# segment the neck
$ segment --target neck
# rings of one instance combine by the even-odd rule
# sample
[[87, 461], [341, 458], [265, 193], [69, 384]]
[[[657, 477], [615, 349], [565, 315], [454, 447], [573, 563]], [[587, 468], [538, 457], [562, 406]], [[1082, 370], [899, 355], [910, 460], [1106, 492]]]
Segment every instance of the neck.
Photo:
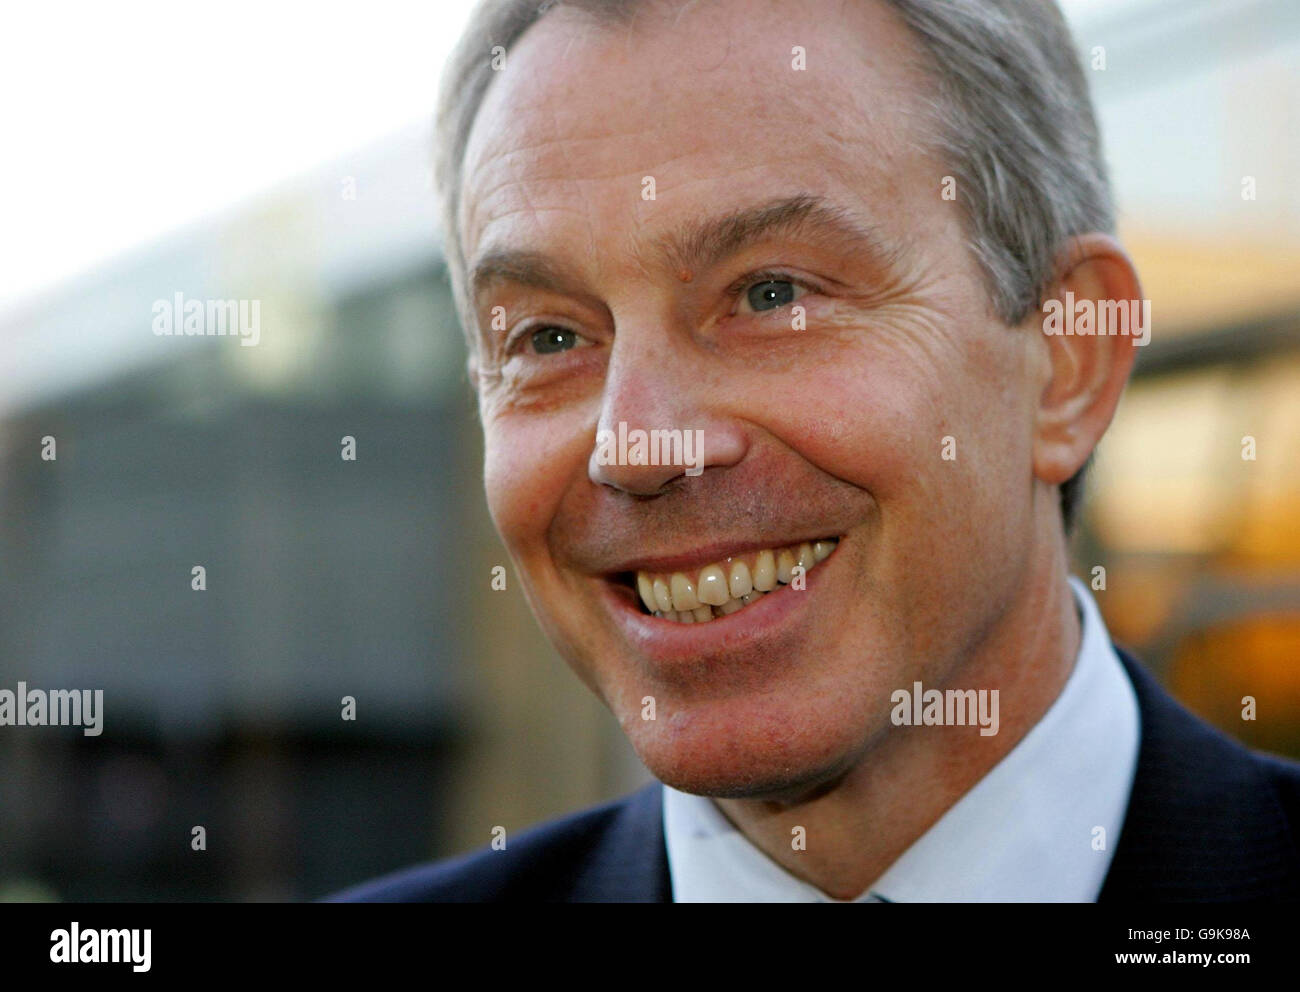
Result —
[[[1054, 703], [1072, 672], [1081, 641], [1081, 630], [1068, 580], [1068, 556], [1063, 542], [1057, 541], [1026, 575], [1016, 604], [959, 670], [962, 684], [950, 688], [998, 687], [1000, 722], [997, 734], [985, 737], [969, 726], [889, 727], [868, 747], [859, 761], [833, 787], [801, 801], [777, 802], [759, 799], [715, 799], [720, 809], [755, 845], [791, 873], [837, 899], [853, 899], [865, 891], [895, 860], [1018, 744]], [[792, 829], [803, 826], [807, 849], [792, 850]]]

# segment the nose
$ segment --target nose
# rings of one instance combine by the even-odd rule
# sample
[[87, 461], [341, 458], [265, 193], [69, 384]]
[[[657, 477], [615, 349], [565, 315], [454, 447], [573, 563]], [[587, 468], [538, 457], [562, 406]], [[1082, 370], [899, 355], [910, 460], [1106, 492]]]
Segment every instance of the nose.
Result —
[[594, 483], [636, 496], [657, 496], [676, 480], [700, 477], [708, 468], [735, 465], [745, 456], [746, 443], [740, 421], [725, 413], [725, 392], [707, 367], [708, 357], [668, 334], [639, 334], [635, 327], [616, 334], [607, 367], [595, 443], [589, 459], [589, 477]]

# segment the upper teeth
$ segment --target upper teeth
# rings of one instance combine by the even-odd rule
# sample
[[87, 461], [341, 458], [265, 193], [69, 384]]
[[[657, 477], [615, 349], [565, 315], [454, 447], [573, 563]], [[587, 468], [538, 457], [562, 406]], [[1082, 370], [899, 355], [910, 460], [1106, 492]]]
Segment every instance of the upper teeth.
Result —
[[832, 554], [838, 539], [831, 539], [736, 556], [705, 566], [697, 572], [652, 573], [641, 571], [637, 572], [637, 587], [642, 603], [656, 616], [687, 623], [711, 620], [718, 615], [727, 615], [752, 603], [781, 583], [790, 584], [796, 566], [802, 566], [804, 574]]

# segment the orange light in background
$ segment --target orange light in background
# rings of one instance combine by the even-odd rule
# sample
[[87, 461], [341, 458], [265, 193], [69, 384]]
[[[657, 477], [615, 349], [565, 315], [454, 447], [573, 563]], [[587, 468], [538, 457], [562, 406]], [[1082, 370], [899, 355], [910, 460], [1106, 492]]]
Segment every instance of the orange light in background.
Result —
[[1233, 424], [1238, 407], [1229, 370], [1216, 368], [1132, 384], [1098, 451], [1088, 521], [1106, 548], [1119, 553], [1206, 554], [1224, 546], [1235, 529], [1232, 508], [1244, 483], [1243, 473], [1233, 473], [1231, 459], [1240, 457]]
[[1236, 527], [1228, 560], [1235, 565], [1254, 563], [1273, 565], [1292, 563], [1300, 565], [1300, 356], [1294, 355], [1274, 361], [1261, 368], [1250, 384], [1250, 416], [1241, 418], [1244, 432], [1256, 437], [1256, 460], [1247, 464], [1240, 508], [1234, 515]]
[[[1175, 651], [1168, 673], [1168, 685], [1179, 698], [1195, 712], [1237, 738], [1259, 748], [1296, 754], [1300, 747], [1300, 616], [1265, 616], [1219, 626], [1188, 637]], [[1243, 720], [1243, 701], [1246, 696], [1255, 699], [1255, 720]]]

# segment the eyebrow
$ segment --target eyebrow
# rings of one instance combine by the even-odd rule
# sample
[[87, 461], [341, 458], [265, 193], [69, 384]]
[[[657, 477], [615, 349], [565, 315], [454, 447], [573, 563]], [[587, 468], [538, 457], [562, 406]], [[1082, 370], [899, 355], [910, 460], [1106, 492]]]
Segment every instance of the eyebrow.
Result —
[[820, 247], [843, 248], [851, 247], [891, 265], [898, 253], [876, 229], [858, 221], [850, 211], [819, 196], [800, 194], [728, 213], [720, 217], [688, 223], [677, 231], [657, 242], [657, 249], [676, 271], [693, 271], [706, 269], [759, 241], [783, 236], [801, 238]]
[[[819, 196], [799, 194], [735, 210], [716, 217], [689, 221], [674, 231], [652, 242], [657, 259], [650, 259], [673, 273], [703, 271], [758, 241], [784, 236], [798, 237], [821, 247], [853, 250], [882, 267], [891, 268], [899, 261], [900, 249], [886, 241], [877, 229], [860, 222], [850, 211]], [[470, 274], [471, 299], [476, 301], [490, 284], [501, 281], [580, 296], [578, 280], [552, 262], [546, 254], [533, 250], [504, 248], [487, 251], [474, 265]]]

